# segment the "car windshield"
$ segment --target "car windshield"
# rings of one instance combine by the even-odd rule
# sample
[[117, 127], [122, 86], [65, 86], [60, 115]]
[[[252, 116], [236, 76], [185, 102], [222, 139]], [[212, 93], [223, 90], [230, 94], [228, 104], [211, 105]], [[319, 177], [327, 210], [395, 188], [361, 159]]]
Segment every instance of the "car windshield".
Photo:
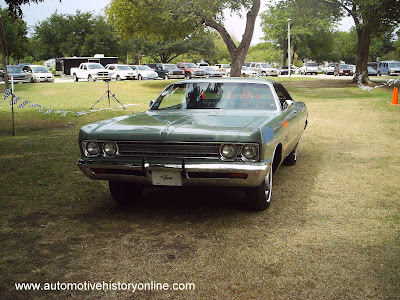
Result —
[[318, 67], [318, 64], [316, 63], [306, 63], [305, 66], [314, 67]]
[[346, 64], [343, 64], [339, 65], [339, 68], [342, 69], [349, 69], [350, 67], [350, 66]]
[[7, 66], [7, 72], [10, 73], [23, 73], [23, 71], [21, 67], [17, 66]]
[[207, 71], [214, 71], [216, 70], [212, 67], [208, 66], [203, 66], [202, 68]]
[[235, 109], [258, 110], [277, 110], [276, 104], [273, 95], [269, 86], [264, 84], [242, 83], [200, 82], [202, 83], [178, 83], [168, 86], [160, 95], [150, 110], [174, 110], [197, 109]]
[[100, 64], [88, 64], [88, 69], [104, 69], [104, 67]]
[[261, 63], [263, 64], [260, 64], [262, 68], [272, 68], [271, 65], [270, 65], [266, 63]]
[[124, 71], [131, 71], [132, 69], [128, 66], [120, 65], [122, 66], [117, 66], [117, 70]]
[[187, 68], [197, 68], [197, 65], [193, 63], [186, 63], [185, 66]]
[[50, 71], [45, 67], [32, 67], [32, 71], [35, 73], [50, 73]]
[[164, 64], [163, 67], [164, 65], [164, 69], [168, 70], [172, 70], [177, 68], [176, 65], [170, 64]]
[[390, 68], [400, 68], [400, 62], [396, 62], [394, 63], [390, 63], [388, 64]]
[[145, 71], [152, 71], [152, 70], [149, 66], [145, 65], [138, 65], [136, 66], [138, 70]]

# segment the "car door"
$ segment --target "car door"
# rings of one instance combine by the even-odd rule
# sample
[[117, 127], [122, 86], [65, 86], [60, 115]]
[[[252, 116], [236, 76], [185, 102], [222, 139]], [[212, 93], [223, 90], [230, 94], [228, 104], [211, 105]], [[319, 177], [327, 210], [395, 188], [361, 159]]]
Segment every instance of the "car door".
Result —
[[284, 143], [283, 148], [286, 153], [286, 155], [290, 153], [296, 145], [298, 141], [299, 128], [298, 119], [298, 113], [295, 106], [293, 101], [290, 95], [284, 87], [278, 83], [274, 84], [275, 91], [279, 99], [283, 115], [282, 124], [284, 135], [284, 140], [283, 138]]

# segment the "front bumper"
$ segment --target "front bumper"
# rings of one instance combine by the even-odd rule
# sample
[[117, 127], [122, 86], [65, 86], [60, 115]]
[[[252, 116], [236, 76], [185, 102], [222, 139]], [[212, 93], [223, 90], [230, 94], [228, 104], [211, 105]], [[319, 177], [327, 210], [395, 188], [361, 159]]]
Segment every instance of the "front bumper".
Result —
[[152, 171], [173, 171], [181, 173], [182, 185], [194, 186], [199, 185], [226, 186], [241, 186], [245, 187], [258, 186], [265, 178], [271, 166], [271, 162], [263, 163], [222, 163], [217, 162], [211, 163], [189, 163], [184, 160], [171, 162], [160, 163], [156, 161], [148, 160], [143, 160], [140, 162], [118, 163], [114, 162], [100, 162], [93, 160], [81, 159], [77, 161], [77, 165], [84, 174], [91, 179], [101, 180], [120, 181], [133, 182], [143, 184], [152, 185]]

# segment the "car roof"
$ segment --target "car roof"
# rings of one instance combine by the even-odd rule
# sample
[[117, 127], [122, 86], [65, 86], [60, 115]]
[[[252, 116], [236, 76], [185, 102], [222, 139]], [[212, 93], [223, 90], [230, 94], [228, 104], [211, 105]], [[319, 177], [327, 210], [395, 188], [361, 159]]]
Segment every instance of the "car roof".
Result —
[[261, 84], [272, 85], [277, 82], [276, 81], [268, 79], [261, 78], [239, 77], [227, 77], [223, 78], [200, 78], [196, 79], [182, 80], [175, 83], [250, 83]]

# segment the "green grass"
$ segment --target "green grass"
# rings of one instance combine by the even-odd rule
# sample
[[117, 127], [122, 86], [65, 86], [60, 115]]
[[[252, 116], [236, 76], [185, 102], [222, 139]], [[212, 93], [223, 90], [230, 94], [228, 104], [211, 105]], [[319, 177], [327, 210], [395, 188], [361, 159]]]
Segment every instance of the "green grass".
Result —
[[[110, 87], [122, 103], [145, 103], [126, 109], [107, 110], [77, 117], [71, 114], [64, 117], [54, 114], [45, 115], [29, 108], [15, 109], [16, 137], [11, 136], [10, 105], [0, 101], [0, 185], [2, 226], [0, 291], [2, 299], [58, 299], [62, 298], [131, 299], [398, 299], [400, 294], [400, 203], [398, 177], [400, 170], [400, 107], [391, 106], [392, 88], [380, 88], [367, 92], [343, 82], [310, 80], [302, 81], [296, 79], [282, 82], [294, 98], [305, 102], [309, 110], [309, 124], [299, 145], [299, 160], [295, 166], [279, 168], [274, 177], [273, 202], [268, 210], [258, 213], [243, 210], [243, 192], [239, 189], [212, 188], [202, 189], [147, 189], [142, 202], [129, 208], [121, 208], [112, 202], [106, 182], [88, 180], [74, 164], [79, 157], [77, 136], [80, 125], [145, 109], [168, 82], [111, 82]], [[88, 110], [105, 90], [105, 83], [75, 83], [16, 85], [16, 94], [25, 99], [51, 107], [75, 111]], [[153, 291], [149, 292], [103, 291], [16, 292], [14, 282], [103, 282], [192, 282], [196, 284], [196, 291]], [[109, 107], [105, 101], [100, 107]]]

